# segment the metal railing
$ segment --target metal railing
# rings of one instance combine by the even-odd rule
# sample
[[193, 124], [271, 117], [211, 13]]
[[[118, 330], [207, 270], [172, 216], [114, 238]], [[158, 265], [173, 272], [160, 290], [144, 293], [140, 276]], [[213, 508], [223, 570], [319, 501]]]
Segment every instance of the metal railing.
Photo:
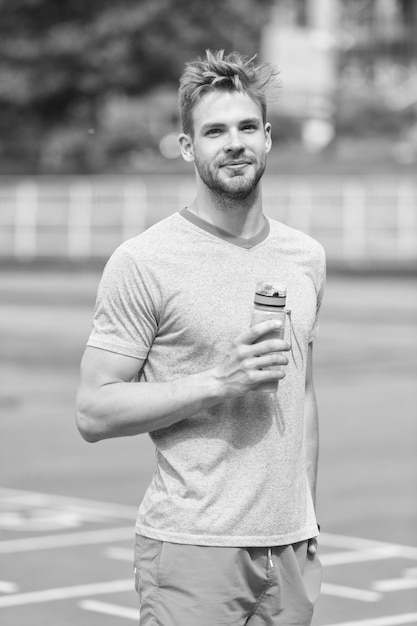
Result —
[[[38, 259], [57, 258], [77, 261], [106, 258], [123, 241], [138, 234], [153, 224], [190, 203], [194, 195], [194, 178], [190, 176], [155, 176], [125, 176], [4, 178], [0, 180], [0, 259], [13, 259], [24, 262]], [[303, 231], [319, 240], [325, 247], [329, 263], [354, 266], [399, 264], [417, 267], [417, 182], [408, 177], [284, 176], [269, 176], [264, 177], [263, 188], [264, 208], [267, 215]]]

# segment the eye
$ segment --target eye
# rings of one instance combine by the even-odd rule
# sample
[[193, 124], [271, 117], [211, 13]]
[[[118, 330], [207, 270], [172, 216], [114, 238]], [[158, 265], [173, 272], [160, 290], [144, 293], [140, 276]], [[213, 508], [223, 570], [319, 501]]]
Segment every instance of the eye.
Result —
[[258, 128], [257, 124], [253, 123], [249, 123], [242, 126], [242, 130], [246, 132], [255, 132]]
[[205, 135], [209, 137], [213, 137], [218, 136], [221, 132], [221, 130], [222, 129], [213, 127], [206, 132]]

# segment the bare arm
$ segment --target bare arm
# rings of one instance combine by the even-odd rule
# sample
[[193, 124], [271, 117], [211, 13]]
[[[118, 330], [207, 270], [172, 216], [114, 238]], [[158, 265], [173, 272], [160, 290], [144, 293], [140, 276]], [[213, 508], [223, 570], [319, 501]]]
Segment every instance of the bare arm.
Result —
[[306, 375], [304, 412], [306, 434], [307, 450], [307, 470], [310, 487], [314, 504], [316, 503], [316, 496], [318, 461], [319, 449], [319, 433], [318, 410], [313, 379], [313, 345], [311, 342], [308, 347], [308, 357]]
[[284, 378], [285, 373], [279, 370], [261, 370], [269, 365], [286, 365], [289, 359], [281, 353], [289, 349], [288, 343], [281, 340], [267, 340], [254, 344], [255, 340], [272, 329], [278, 328], [279, 322], [263, 322], [247, 330], [233, 341], [229, 352], [217, 367], [172, 381], [157, 383], [130, 383], [142, 366], [144, 361], [88, 346], [84, 354], [81, 365], [81, 383], [77, 394], [76, 413], [77, 425], [84, 439], [93, 442], [108, 438], [135, 435], [169, 426], [229, 398], [239, 396], [254, 390], [268, 380]]
[[[318, 469], [319, 445], [319, 429], [318, 410], [313, 379], [313, 345], [311, 342], [308, 347], [308, 355], [306, 375], [304, 414], [306, 435], [307, 473], [314, 505], [316, 506], [317, 473]], [[309, 543], [309, 553], [314, 554], [317, 549], [317, 542], [314, 537]]]

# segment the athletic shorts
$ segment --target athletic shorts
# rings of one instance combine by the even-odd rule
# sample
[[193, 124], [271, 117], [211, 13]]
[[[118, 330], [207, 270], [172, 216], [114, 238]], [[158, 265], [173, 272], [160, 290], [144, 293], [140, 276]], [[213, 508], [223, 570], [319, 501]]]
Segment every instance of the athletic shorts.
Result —
[[239, 626], [310, 626], [314, 605], [320, 592], [322, 568], [318, 556], [307, 554], [307, 540], [292, 545], [263, 548], [210, 547], [163, 542], [137, 535], [135, 550], [135, 584], [140, 600], [140, 626], [212, 626], [216, 625]]

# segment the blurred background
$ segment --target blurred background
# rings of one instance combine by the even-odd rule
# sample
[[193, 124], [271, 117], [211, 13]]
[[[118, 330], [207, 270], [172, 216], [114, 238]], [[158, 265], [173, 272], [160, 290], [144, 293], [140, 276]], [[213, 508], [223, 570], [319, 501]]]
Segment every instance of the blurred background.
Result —
[[[74, 600], [52, 602], [45, 589], [65, 586], [64, 599], [88, 595], [91, 582], [131, 577], [131, 536], [137, 506], [153, 472], [154, 453], [147, 436], [87, 444], [77, 434], [73, 416], [80, 358], [90, 329], [97, 286], [105, 261], [120, 243], [188, 204], [195, 194], [193, 169], [179, 158], [177, 88], [184, 63], [209, 48], [235, 50], [278, 66], [281, 86], [268, 105], [274, 140], [263, 184], [265, 213], [313, 236], [323, 244], [328, 258], [328, 280], [319, 339], [315, 349], [316, 384], [321, 416], [321, 454], [318, 504], [325, 582], [314, 624], [343, 626], [356, 619], [358, 626], [417, 624], [417, 58], [417, 0], [183, 0], [0, 0], [0, 432], [2, 488], [0, 492], [0, 608], [8, 626], [43, 624], [101, 624], [112, 613], [111, 625], [138, 618], [134, 591], [109, 597], [120, 608]], [[113, 532], [118, 506], [124, 514], [125, 559], [99, 550], [104, 524], [109, 542], [122, 540]], [[96, 501], [108, 502], [105, 525]]]
[[417, 259], [416, 173], [417, 167], [417, 3], [413, 0], [192, 0], [125, 0], [82, 3], [78, 0], [4, 0], [0, 1], [0, 258], [25, 262], [57, 258], [75, 261], [104, 260], [121, 241], [188, 203], [193, 193], [192, 169], [179, 157], [178, 141], [177, 85], [184, 63], [210, 47], [241, 52], [275, 64], [279, 68], [282, 87], [270, 102], [269, 116], [273, 126], [274, 143], [265, 180], [266, 213], [316, 235], [326, 247], [331, 265], [356, 266], [373, 265], [415, 267]]

